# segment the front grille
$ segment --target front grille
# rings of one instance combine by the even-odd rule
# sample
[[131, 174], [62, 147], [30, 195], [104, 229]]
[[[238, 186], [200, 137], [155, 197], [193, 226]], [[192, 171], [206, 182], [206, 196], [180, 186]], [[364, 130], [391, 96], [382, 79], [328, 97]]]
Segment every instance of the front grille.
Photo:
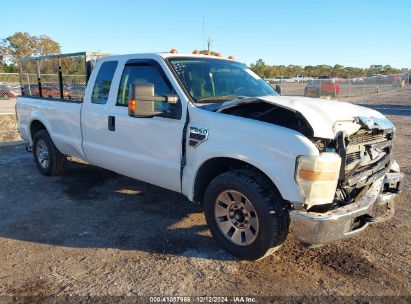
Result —
[[385, 141], [387, 138], [387, 134], [385, 134], [381, 132], [376, 133], [371, 131], [363, 130], [359, 130], [359, 131], [351, 136], [350, 135], [349, 142], [350, 140], [350, 145], [354, 145], [367, 143]]
[[346, 165], [349, 165], [354, 162], [360, 160], [361, 155], [360, 151], [355, 151], [357, 152], [354, 152], [347, 154], [346, 161]]
[[345, 179], [342, 183], [346, 186], [360, 188], [370, 183], [388, 170], [390, 162], [390, 156], [392, 149], [392, 143], [393, 133], [385, 133], [382, 131], [374, 131], [361, 129], [357, 132], [349, 137], [349, 141], [346, 147], [345, 172]]

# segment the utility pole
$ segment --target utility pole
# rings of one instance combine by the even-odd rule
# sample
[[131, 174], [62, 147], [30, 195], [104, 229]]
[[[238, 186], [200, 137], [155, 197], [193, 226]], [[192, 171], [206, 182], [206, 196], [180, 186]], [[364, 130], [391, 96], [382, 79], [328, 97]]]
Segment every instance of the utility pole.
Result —
[[210, 37], [208, 37], [207, 43], [208, 47], [208, 51], [211, 51], [211, 45], [212, 47], [213, 39]]
[[205, 44], [205, 17], [203, 16], [202, 32], [202, 45], [203, 51], [205, 47], [204, 42]]
[[[202, 31], [203, 31], [202, 35], [203, 49], [204, 51], [205, 35], [205, 18], [203, 15]], [[208, 37], [207, 42], [207, 50], [210, 51], [211, 51], [212, 46], [213, 42], [213, 41], [212, 37]]]

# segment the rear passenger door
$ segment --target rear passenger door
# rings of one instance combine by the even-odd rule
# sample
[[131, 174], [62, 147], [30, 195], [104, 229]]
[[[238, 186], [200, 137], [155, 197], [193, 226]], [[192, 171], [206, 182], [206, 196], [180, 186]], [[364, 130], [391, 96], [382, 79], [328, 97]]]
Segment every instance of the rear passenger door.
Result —
[[111, 142], [110, 144], [109, 133], [111, 132], [108, 128], [108, 124], [110, 120], [109, 107], [110, 103], [116, 99], [115, 90], [112, 89], [112, 81], [118, 66], [118, 61], [106, 61], [101, 64], [100, 68], [96, 66], [98, 70], [97, 74], [95, 78], [91, 77], [89, 81], [94, 84], [91, 92], [86, 92], [85, 100], [83, 106], [81, 120], [83, 135], [83, 150], [88, 161], [93, 164], [106, 168], [105, 162], [109, 159]]

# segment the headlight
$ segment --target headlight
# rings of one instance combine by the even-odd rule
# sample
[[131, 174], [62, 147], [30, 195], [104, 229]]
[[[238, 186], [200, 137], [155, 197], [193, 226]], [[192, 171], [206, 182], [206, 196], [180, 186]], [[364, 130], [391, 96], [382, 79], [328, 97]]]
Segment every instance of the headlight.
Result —
[[295, 179], [305, 200], [308, 209], [309, 208], [314, 205], [326, 204], [332, 202], [334, 198], [339, 176], [341, 161], [340, 156], [336, 153], [325, 152], [317, 156], [307, 155], [309, 156], [299, 156], [297, 159], [297, 163], [295, 175]]

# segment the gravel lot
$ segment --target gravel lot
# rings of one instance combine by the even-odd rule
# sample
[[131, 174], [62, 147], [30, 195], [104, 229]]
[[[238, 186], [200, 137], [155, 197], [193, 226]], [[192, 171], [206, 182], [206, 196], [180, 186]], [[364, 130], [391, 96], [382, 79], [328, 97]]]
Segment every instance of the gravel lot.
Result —
[[7, 114], [9, 115], [0, 114], [0, 142], [3, 142], [16, 141], [21, 139], [17, 129], [15, 114]]
[[[290, 235], [283, 247], [274, 255], [258, 262], [238, 261], [217, 247], [206, 226], [200, 206], [190, 203], [181, 195], [98, 168], [72, 160], [63, 176], [50, 178], [39, 175], [30, 153], [26, 152], [23, 145], [0, 147], [0, 296], [0, 302], [11, 302], [17, 299], [32, 301], [52, 295], [81, 296], [80, 300], [98, 300], [92, 296], [163, 295], [234, 295], [292, 297], [283, 299], [297, 301], [326, 296], [328, 300], [345, 301], [353, 298], [339, 298], [343, 296], [370, 300], [406, 303], [410, 301], [411, 289], [410, 185], [411, 163], [409, 144], [411, 137], [411, 95], [409, 91], [393, 105], [372, 105], [387, 113], [397, 127], [396, 157], [406, 176], [402, 194], [397, 200], [397, 213], [392, 221], [373, 225], [360, 237], [314, 249], [303, 249]], [[14, 125], [14, 115], [0, 115], [1, 140], [14, 140]], [[395, 296], [403, 298], [384, 298]]]
[[0, 100], [0, 114], [14, 114], [15, 110], [15, 107], [16, 99], [10, 99], [8, 100]]

